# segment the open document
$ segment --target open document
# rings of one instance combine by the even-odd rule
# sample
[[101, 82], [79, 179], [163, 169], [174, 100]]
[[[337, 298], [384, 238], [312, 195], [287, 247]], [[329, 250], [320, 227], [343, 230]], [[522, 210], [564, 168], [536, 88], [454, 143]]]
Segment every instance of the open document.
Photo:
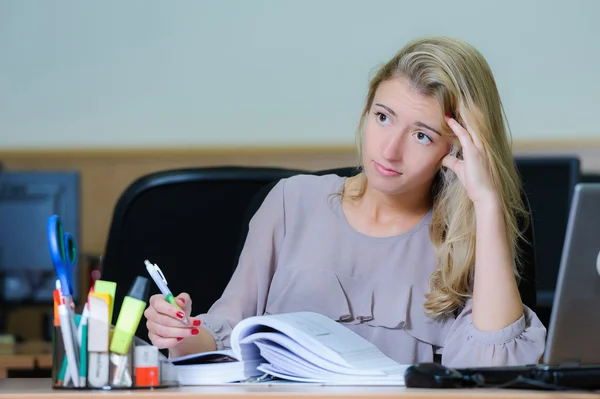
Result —
[[231, 350], [203, 353], [171, 359], [177, 371], [181, 385], [191, 385], [243, 381], [265, 375], [289, 381], [330, 384], [352, 385], [363, 384], [404, 385], [404, 373], [408, 365], [401, 365], [387, 357], [375, 346], [354, 332], [323, 315], [311, 312], [291, 313], [250, 317], [237, 324], [231, 334]]

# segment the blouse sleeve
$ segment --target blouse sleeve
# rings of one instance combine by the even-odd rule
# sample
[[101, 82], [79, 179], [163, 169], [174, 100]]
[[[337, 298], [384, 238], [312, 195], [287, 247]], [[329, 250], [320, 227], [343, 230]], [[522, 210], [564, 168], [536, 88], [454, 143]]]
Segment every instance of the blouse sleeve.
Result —
[[521, 365], [538, 364], [545, 347], [546, 329], [533, 311], [524, 305], [524, 311], [522, 316], [512, 324], [500, 330], [486, 332], [478, 330], [472, 323], [472, 299], [469, 299], [463, 310], [458, 316], [451, 327], [445, 341], [442, 356], [442, 363], [447, 366], [456, 368], [477, 367]]
[[222, 295], [212, 306], [207, 313], [197, 316], [201, 321], [201, 326], [210, 333], [215, 340], [218, 351], [230, 348], [230, 335], [234, 326], [243, 319], [252, 316], [263, 314], [270, 285], [277, 264], [278, 254], [285, 235], [284, 191], [285, 179], [276, 184], [266, 197], [259, 209], [250, 221], [248, 234], [239, 259], [238, 265]]

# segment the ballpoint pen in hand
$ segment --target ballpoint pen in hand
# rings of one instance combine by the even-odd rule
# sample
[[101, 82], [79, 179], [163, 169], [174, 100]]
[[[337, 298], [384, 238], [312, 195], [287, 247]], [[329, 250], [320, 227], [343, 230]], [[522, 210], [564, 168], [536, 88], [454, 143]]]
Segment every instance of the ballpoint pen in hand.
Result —
[[[145, 259], [145, 264], [148, 272], [152, 278], [167, 301], [180, 309], [182, 308], [177, 304], [173, 295], [167, 286], [167, 281], [164, 275], [158, 266], [158, 265], [152, 263]], [[182, 320], [184, 324], [188, 325], [188, 321], [184, 314], [184, 316]]]

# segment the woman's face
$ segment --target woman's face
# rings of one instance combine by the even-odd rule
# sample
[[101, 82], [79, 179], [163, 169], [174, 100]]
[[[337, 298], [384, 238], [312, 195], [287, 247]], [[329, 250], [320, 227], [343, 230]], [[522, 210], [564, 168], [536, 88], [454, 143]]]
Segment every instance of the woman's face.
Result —
[[441, 123], [443, 119], [442, 110], [435, 99], [423, 96], [413, 91], [404, 79], [393, 79], [381, 83], [378, 88], [366, 122], [362, 148], [364, 170], [370, 187], [385, 194], [400, 194], [416, 190], [428, 191], [434, 178], [439, 170], [443, 157], [448, 154], [450, 147], [449, 139], [441, 135], [442, 130]]

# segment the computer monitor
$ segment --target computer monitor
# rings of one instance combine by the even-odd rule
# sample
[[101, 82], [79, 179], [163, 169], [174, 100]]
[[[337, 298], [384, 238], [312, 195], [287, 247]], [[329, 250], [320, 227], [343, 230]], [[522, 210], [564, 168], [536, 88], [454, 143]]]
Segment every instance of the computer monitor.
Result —
[[565, 236], [574, 187], [580, 180], [580, 162], [578, 158], [567, 156], [557, 156], [529, 157], [521, 156], [515, 158], [516, 164], [522, 180], [524, 190], [528, 198], [532, 215], [536, 264], [537, 306], [542, 309], [550, 309], [552, 305]]
[[[50, 256], [46, 229], [48, 217], [55, 214], [60, 216], [65, 231], [71, 233], [78, 244], [80, 243], [79, 208], [80, 208], [79, 173], [75, 171], [54, 171], [50, 172], [32, 171], [1, 171], [0, 176], [0, 300], [4, 302], [16, 302], [51, 303], [56, 277], [54, 266]], [[79, 270], [74, 266], [73, 275], [74, 298], [78, 299], [79, 289]]]

